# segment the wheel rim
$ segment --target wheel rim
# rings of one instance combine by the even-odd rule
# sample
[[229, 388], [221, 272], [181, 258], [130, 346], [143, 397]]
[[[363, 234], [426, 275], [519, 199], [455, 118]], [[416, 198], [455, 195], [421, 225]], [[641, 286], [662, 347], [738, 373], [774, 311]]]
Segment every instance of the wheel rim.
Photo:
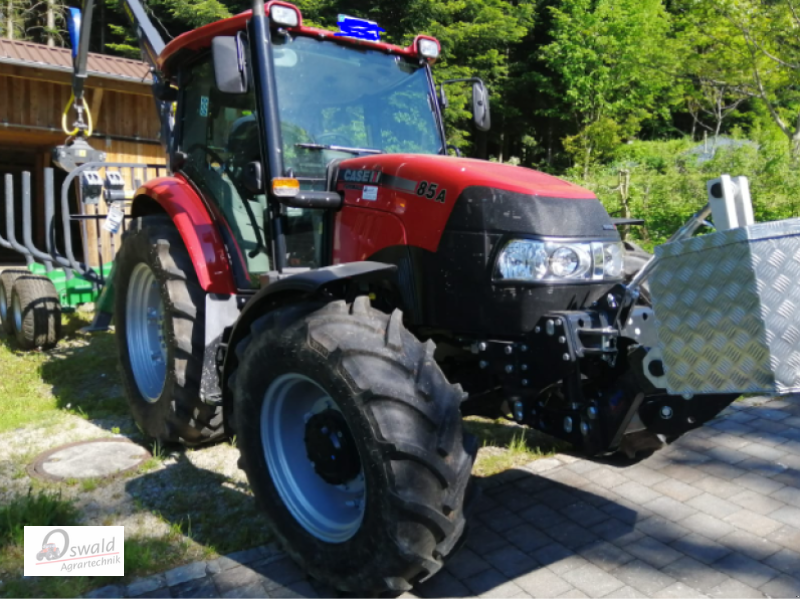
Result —
[[[364, 517], [366, 492], [363, 470], [358, 452], [340, 408], [321, 386], [304, 375], [290, 373], [277, 378], [266, 391], [261, 412], [260, 424], [263, 449], [271, 477], [286, 507], [301, 526], [318, 539], [331, 543], [341, 543], [353, 537], [360, 527]], [[329, 458], [321, 455], [325, 447], [323, 433], [330, 436], [330, 447], [335, 449]], [[330, 481], [326, 480], [318, 471], [327, 468], [325, 475]], [[335, 463], [337, 459], [346, 464], [341, 467]]]
[[126, 307], [126, 332], [128, 352], [133, 373], [138, 389], [145, 400], [150, 403], [156, 402], [160, 397], [165, 385], [167, 353], [164, 331], [164, 309], [159, 284], [153, 272], [148, 265], [141, 263], [134, 268], [128, 287]]
[[12, 298], [12, 306], [13, 320], [16, 332], [21, 332], [23, 319], [22, 310], [18, 294], [14, 294]]
[[4, 284], [0, 284], [0, 322], [5, 323], [8, 315], [8, 310], [6, 292]]

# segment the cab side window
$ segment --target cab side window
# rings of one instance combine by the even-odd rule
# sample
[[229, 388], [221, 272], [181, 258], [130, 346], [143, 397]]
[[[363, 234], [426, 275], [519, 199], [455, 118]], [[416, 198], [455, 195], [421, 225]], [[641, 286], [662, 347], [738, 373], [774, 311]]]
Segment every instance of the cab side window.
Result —
[[239, 282], [239, 286], [257, 287], [258, 275], [270, 270], [267, 239], [269, 234], [265, 221], [265, 196], [254, 197], [243, 187], [244, 168], [249, 162], [260, 159], [258, 124], [256, 116], [253, 90], [241, 95], [224, 94], [216, 88], [210, 54], [186, 68], [183, 74], [181, 114], [181, 136], [179, 148], [187, 157], [182, 168], [209, 201], [217, 207], [226, 221], [223, 234], [237, 246], [233, 259], [242, 261], [242, 279], [250, 279], [247, 283]]

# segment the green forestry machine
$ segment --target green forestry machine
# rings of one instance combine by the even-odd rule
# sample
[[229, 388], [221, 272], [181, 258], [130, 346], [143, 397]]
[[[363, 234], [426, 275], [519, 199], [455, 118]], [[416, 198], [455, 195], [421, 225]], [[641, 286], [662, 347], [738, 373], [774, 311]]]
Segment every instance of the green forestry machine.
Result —
[[[559, 438], [590, 457], [619, 452], [641, 457], [708, 421], [743, 392], [784, 393], [800, 390], [797, 256], [800, 250], [798, 221], [754, 224], [745, 180], [723, 177], [709, 186], [710, 207], [699, 212], [654, 257], [621, 240], [614, 221], [591, 191], [533, 170], [448, 155], [442, 113], [448, 102], [431, 75], [440, 51], [438, 40], [420, 34], [406, 48], [383, 43], [376, 23], [341, 15], [338, 33], [305, 26], [299, 9], [287, 2], [254, 0], [252, 10], [183, 34], [165, 46], [137, 0], [126, 0], [151, 67], [171, 175], [146, 181], [135, 193], [114, 270], [114, 315], [123, 381], [133, 416], [148, 437], [193, 446], [235, 435], [242, 467], [277, 539], [304, 570], [335, 589], [370, 595], [401, 593], [436, 573], [464, 542], [477, 441], [462, 429], [462, 416], [476, 413], [507, 418]], [[488, 95], [482, 80], [472, 79], [472, 110], [476, 129], [486, 131], [490, 121]], [[691, 237], [713, 211], [717, 232]]]

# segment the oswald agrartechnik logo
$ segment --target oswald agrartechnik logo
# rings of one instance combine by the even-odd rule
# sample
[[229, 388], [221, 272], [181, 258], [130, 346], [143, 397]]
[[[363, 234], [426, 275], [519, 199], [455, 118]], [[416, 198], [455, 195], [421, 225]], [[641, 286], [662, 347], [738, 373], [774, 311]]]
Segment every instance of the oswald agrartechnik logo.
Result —
[[25, 526], [25, 560], [24, 571], [25, 575], [44, 575], [57, 576], [80, 575], [124, 575], [124, 527], [107, 527], [93, 526], [54, 528]]

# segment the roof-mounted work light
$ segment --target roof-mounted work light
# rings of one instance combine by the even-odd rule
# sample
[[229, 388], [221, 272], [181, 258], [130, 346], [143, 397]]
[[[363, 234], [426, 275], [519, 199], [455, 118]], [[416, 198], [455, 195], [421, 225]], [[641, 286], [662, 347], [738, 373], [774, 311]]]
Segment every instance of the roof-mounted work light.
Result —
[[295, 27], [299, 25], [299, 13], [291, 7], [285, 5], [273, 4], [270, 8], [270, 18], [272, 22], [278, 25], [289, 27]]
[[438, 42], [435, 39], [419, 37], [417, 44], [417, 52], [423, 57], [430, 60], [434, 60], [438, 58], [440, 53], [440, 47]]

